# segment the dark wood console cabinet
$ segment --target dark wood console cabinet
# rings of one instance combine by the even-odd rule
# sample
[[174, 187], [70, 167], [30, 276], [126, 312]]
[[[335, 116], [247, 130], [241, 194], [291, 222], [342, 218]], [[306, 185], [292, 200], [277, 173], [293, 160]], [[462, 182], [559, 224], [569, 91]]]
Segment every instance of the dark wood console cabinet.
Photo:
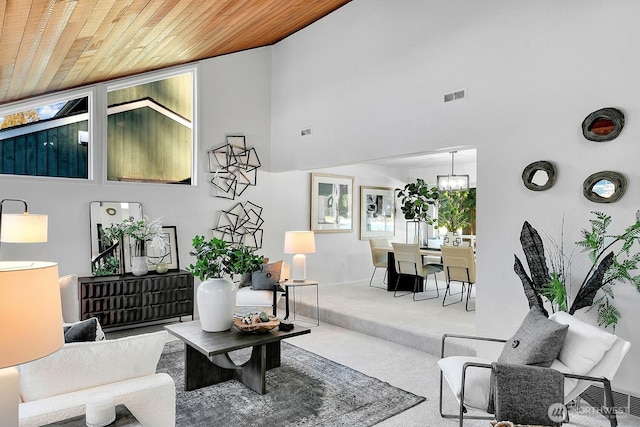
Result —
[[194, 294], [194, 283], [193, 276], [185, 271], [175, 271], [162, 274], [151, 273], [143, 276], [124, 275], [120, 276], [90, 277], [79, 277], [79, 286], [80, 314], [82, 320], [92, 317], [96, 317], [104, 329], [126, 326], [185, 316], [193, 316]]

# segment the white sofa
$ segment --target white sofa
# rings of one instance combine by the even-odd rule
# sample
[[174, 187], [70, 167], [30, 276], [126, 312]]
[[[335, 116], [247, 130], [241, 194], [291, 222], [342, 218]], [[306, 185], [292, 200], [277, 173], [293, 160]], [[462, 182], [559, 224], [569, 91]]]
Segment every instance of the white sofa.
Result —
[[58, 351], [46, 357], [19, 366], [21, 402], [19, 406], [20, 427], [40, 426], [84, 414], [86, 401], [93, 393], [106, 391], [114, 394], [116, 405], [123, 403], [144, 426], [175, 427], [175, 383], [167, 373], [156, 373], [156, 368], [168, 334], [166, 330], [117, 339], [66, 344]]

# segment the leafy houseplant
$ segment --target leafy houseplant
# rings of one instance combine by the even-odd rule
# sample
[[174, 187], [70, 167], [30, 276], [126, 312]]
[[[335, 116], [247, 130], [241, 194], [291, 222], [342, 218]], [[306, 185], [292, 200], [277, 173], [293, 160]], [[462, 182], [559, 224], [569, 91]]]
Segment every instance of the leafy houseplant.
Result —
[[436, 186], [431, 186], [419, 177], [415, 182], [406, 184], [402, 189], [397, 189], [397, 197], [401, 199], [401, 210], [406, 220], [425, 221], [432, 226], [435, 221], [429, 213], [429, 207], [436, 205], [441, 194]]
[[468, 190], [464, 191], [447, 191], [440, 194], [438, 213], [438, 217], [436, 223], [437, 228], [445, 227], [448, 231], [453, 232], [469, 227], [472, 223], [473, 212], [475, 208], [475, 191]]
[[[101, 229], [101, 240], [109, 246], [113, 246], [114, 250], [120, 247], [118, 255], [121, 263], [123, 258], [122, 243], [124, 237], [129, 237], [132, 241], [132, 271], [134, 275], [139, 275], [146, 274], [148, 270], [148, 262], [146, 248], [147, 242], [151, 242], [152, 246], [165, 246], [165, 237], [160, 233], [161, 227], [161, 220], [158, 218], [150, 220], [146, 217], [137, 220], [133, 217], [129, 217], [120, 223], [114, 223], [107, 227]], [[124, 269], [121, 264], [118, 269], [124, 273]], [[110, 260], [113, 267], [114, 261]]]
[[253, 249], [244, 245], [235, 245], [229, 254], [229, 269], [236, 274], [250, 274], [259, 270], [264, 262], [264, 257], [255, 253]]
[[231, 272], [228, 266], [229, 260], [229, 246], [228, 242], [214, 237], [210, 240], [206, 241], [204, 236], [197, 235], [192, 239], [193, 250], [189, 253], [196, 258], [195, 264], [190, 264], [187, 270], [203, 281], [210, 278], [222, 278]]
[[117, 257], [113, 256], [108, 256], [110, 257], [105, 258], [105, 262], [98, 267], [94, 268], [92, 272], [94, 276], [105, 276], [117, 274], [119, 273], [120, 261]]
[[192, 239], [193, 250], [190, 254], [196, 258], [195, 264], [192, 264], [186, 269], [201, 280], [205, 280], [209, 278], [221, 278], [231, 274], [240, 274], [251, 273], [259, 270], [263, 262], [263, 257], [255, 254], [252, 248], [241, 244], [231, 244], [221, 239], [214, 237], [207, 241], [204, 236], [197, 235]]
[[[622, 314], [613, 304], [614, 296], [612, 286], [619, 282], [630, 282], [640, 293], [640, 275], [633, 275], [633, 271], [638, 269], [640, 261], [640, 252], [631, 252], [640, 242], [640, 218], [633, 224], [627, 227], [622, 234], [607, 234], [607, 229], [611, 223], [611, 217], [601, 212], [592, 212], [596, 217], [590, 221], [591, 228], [581, 230], [582, 239], [575, 244], [587, 254], [591, 264], [589, 271], [581, 282], [576, 294], [571, 298], [570, 273], [571, 257], [564, 253], [563, 245], [553, 245], [554, 251], [551, 255], [551, 273], [547, 265], [544, 246], [539, 234], [528, 222], [524, 222], [520, 238], [531, 276], [527, 275], [521, 262], [516, 255], [514, 268], [523, 284], [530, 306], [536, 305], [544, 311], [542, 297], [550, 301], [554, 310], [566, 311], [573, 315], [578, 309], [597, 306], [598, 325], [615, 328]], [[596, 299], [596, 294], [601, 290], [600, 296]], [[617, 246], [621, 247], [616, 251], [612, 250]]]

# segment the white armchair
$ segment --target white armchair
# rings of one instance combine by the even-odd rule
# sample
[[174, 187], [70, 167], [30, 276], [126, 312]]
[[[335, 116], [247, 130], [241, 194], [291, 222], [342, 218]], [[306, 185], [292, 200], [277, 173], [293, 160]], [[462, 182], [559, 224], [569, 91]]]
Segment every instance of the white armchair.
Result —
[[80, 321], [80, 305], [78, 283], [78, 276], [74, 274], [70, 274], [59, 278], [60, 291], [61, 297], [63, 320], [67, 323], [74, 323]]
[[[566, 337], [557, 357], [549, 367], [562, 372], [565, 378], [564, 389], [564, 404], [569, 403], [587, 389], [591, 383], [597, 382], [603, 384], [605, 403], [601, 413], [607, 417], [612, 427], [617, 426], [617, 420], [612, 408], [613, 401], [610, 383], [630, 347], [630, 343], [601, 329], [586, 323], [564, 312], [551, 314], [550, 319], [559, 324], [568, 325]], [[499, 339], [445, 334], [442, 339], [441, 358], [438, 362], [440, 370], [440, 413], [443, 418], [458, 418], [462, 427], [464, 419], [494, 419], [488, 415], [465, 415], [467, 407], [486, 411], [489, 402], [491, 369], [494, 361], [486, 358], [462, 356], [447, 356], [446, 344], [450, 339], [479, 340], [506, 344], [507, 340]], [[459, 404], [459, 414], [443, 414], [443, 385], [445, 379]]]

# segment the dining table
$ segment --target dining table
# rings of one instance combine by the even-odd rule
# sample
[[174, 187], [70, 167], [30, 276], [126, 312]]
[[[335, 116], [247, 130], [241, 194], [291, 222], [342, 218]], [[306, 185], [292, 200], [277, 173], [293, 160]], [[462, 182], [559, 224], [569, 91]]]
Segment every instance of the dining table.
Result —
[[[375, 248], [375, 250], [387, 252], [388, 267], [387, 268], [387, 291], [396, 291], [396, 283], [398, 279], [398, 274], [395, 265], [395, 260], [393, 247], [389, 247], [387, 248]], [[414, 279], [410, 277], [406, 276], [404, 277], [400, 277], [397, 290], [402, 291], [413, 291], [414, 285]], [[420, 253], [424, 260], [424, 257], [429, 256], [441, 258], [441, 250], [438, 248], [420, 247]], [[422, 292], [424, 288], [424, 281], [422, 277], [418, 277], [418, 283], [417, 292]]]

